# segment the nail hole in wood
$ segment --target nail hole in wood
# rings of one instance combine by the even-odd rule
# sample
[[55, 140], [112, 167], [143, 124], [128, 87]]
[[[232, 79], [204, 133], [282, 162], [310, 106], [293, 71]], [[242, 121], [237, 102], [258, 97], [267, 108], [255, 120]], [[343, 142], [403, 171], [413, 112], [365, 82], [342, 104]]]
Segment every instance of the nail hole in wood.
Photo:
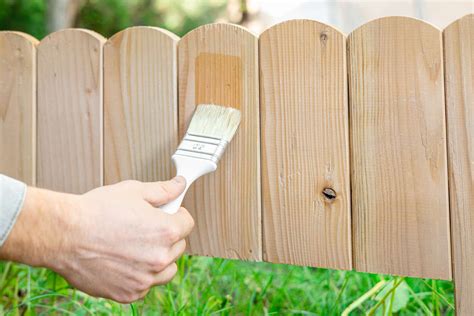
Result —
[[334, 201], [332, 200], [336, 199], [336, 192], [331, 188], [324, 188], [322, 192], [322, 194], [325, 198], [325, 199], [329, 201]]

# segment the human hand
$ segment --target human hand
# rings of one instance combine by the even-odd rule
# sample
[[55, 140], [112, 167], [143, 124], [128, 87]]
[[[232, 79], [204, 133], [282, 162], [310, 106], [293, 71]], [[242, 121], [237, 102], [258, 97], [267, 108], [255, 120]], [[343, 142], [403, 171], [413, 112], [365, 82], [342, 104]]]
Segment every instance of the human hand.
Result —
[[185, 189], [185, 180], [180, 177], [166, 182], [146, 183], [135, 181], [126, 181], [113, 185], [101, 187], [81, 195], [72, 195], [31, 188], [29, 188], [23, 209], [8, 239], [0, 251], [0, 257], [37, 266], [46, 266], [61, 274], [73, 286], [91, 295], [108, 298], [123, 303], [131, 302], [144, 297], [151, 287], [169, 282], [177, 271], [175, 261], [182, 255], [186, 246], [184, 238], [189, 234], [194, 224], [193, 219], [183, 207], [173, 216], [156, 209], [177, 197]]

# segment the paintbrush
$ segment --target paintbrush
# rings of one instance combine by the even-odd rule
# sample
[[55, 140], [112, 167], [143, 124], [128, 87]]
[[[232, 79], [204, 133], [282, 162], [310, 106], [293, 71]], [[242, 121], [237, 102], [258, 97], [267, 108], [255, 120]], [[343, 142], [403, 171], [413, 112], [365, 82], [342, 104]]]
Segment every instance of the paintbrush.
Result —
[[172, 156], [172, 160], [176, 168], [177, 176], [183, 176], [186, 180], [186, 187], [179, 197], [159, 208], [170, 214], [177, 212], [181, 205], [186, 192], [191, 184], [198, 178], [217, 169], [217, 164], [223, 154], [226, 147], [233, 137], [237, 130], [241, 119], [240, 111], [233, 108], [209, 104], [203, 104], [197, 106], [187, 131], [177, 150]]

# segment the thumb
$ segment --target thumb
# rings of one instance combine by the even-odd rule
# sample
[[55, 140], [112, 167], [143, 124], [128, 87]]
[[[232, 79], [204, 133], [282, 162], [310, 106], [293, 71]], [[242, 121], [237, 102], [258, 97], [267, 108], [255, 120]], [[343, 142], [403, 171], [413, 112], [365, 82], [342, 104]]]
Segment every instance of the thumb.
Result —
[[186, 186], [186, 182], [185, 178], [181, 176], [179, 176], [167, 181], [154, 182], [144, 183], [144, 199], [153, 206], [156, 207], [166, 204], [178, 197], [184, 190]]

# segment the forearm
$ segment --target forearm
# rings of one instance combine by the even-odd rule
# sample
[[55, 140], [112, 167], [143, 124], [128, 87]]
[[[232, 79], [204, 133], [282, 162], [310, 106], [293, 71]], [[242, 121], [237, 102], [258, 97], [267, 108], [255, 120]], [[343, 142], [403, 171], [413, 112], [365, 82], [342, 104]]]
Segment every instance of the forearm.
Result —
[[54, 270], [59, 270], [63, 264], [64, 260], [63, 256], [69, 252], [65, 250], [69, 245], [69, 241], [66, 234], [74, 220], [74, 203], [76, 196], [68, 194], [60, 193], [29, 187], [28, 187], [22, 209], [5, 243], [0, 249], [0, 259], [15, 261], [34, 266], [48, 267]]

